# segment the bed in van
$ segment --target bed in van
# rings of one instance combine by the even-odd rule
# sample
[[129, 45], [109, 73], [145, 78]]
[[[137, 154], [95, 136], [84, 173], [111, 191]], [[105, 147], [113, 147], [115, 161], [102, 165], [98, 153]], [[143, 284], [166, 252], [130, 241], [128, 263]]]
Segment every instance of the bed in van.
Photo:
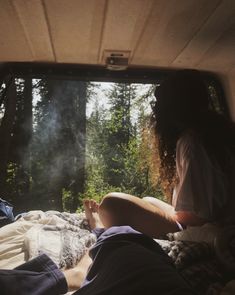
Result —
[[[39, 160], [29, 167], [27, 162], [19, 162], [19, 153], [12, 148], [29, 144], [31, 136], [29, 132], [23, 133], [17, 126], [27, 125], [31, 131], [36, 130], [39, 123], [33, 124], [33, 119], [37, 120], [42, 117], [42, 111], [48, 107], [46, 99], [39, 104], [40, 91], [44, 93], [47, 100], [53, 85], [47, 81], [54, 81], [53, 83], [69, 92], [75, 80], [80, 83], [78, 96], [83, 97], [78, 103], [85, 106], [84, 94], [86, 83], [138, 83], [138, 85], [149, 85], [148, 93], [170, 73], [178, 69], [196, 69], [201, 71], [211, 93], [211, 103], [218, 111], [235, 120], [235, 2], [231, 0], [51, 0], [5, 0], [0, 2], [0, 85], [0, 164], [0, 196], [17, 205], [15, 209], [17, 214], [25, 211], [14, 224], [2, 227], [0, 231], [1, 239], [5, 241], [19, 233], [20, 221], [24, 224], [24, 230], [21, 234], [16, 245], [0, 243], [0, 266], [11, 268], [26, 260], [25, 252], [21, 252], [23, 243], [28, 250], [28, 257], [34, 257], [39, 249], [30, 247], [33, 243], [29, 237], [36, 239], [43, 224], [51, 223], [51, 232], [56, 221], [62, 226], [67, 222], [78, 224], [79, 231], [87, 231], [87, 225], [82, 214], [77, 216], [48, 210], [62, 208], [67, 204], [68, 211], [75, 211], [80, 204], [79, 197], [73, 197], [73, 192], [80, 196], [84, 193], [85, 179], [85, 140], [80, 143], [79, 157], [82, 161], [79, 179], [74, 179], [62, 190], [54, 192], [64, 197], [59, 200], [42, 193], [45, 181], [37, 182], [38, 195], [45, 197], [38, 198], [30, 208], [27, 204], [32, 196], [23, 192], [32, 186], [32, 178], [28, 171], [33, 168], [35, 172], [40, 173]], [[167, 242], [162, 241], [162, 246], [182, 272], [192, 281], [202, 294], [213, 290], [217, 294], [234, 294], [235, 268], [233, 250], [229, 247], [234, 244], [234, 234], [233, 229], [219, 236], [219, 242], [214, 247], [213, 228], [208, 226], [199, 238], [200, 244], [190, 241], [191, 232], [187, 232], [187, 241], [175, 240], [173, 236]], [[87, 237], [81, 246], [83, 250], [94, 241], [88, 232]], [[48, 237], [44, 232], [40, 232], [43, 242], [44, 251], [48, 250]], [[77, 121], [81, 135], [85, 132], [84, 121]], [[58, 252], [53, 254], [58, 265], [63, 266], [68, 262], [58, 260]], [[227, 282], [230, 293], [221, 290]], [[87, 117], [83, 107], [79, 119]], [[61, 239], [58, 233], [49, 239]], [[49, 116], [55, 123], [56, 118], [50, 112]], [[36, 150], [42, 156], [45, 150]], [[207, 243], [205, 236], [210, 238], [211, 243]], [[30, 211], [34, 208], [43, 209], [39, 211]], [[71, 81], [68, 87], [66, 81]], [[24, 113], [17, 113], [20, 109]], [[224, 268], [220, 269], [221, 262]], [[19, 121], [14, 121], [17, 116]]]

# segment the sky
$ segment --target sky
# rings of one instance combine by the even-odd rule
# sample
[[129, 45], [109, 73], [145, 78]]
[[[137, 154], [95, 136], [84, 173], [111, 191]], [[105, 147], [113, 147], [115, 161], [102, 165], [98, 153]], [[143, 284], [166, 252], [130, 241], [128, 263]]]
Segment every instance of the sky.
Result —
[[[94, 109], [95, 111], [95, 102], [97, 98], [97, 100], [100, 108], [105, 109], [109, 109], [108, 95], [108, 91], [111, 90], [112, 86], [116, 83], [104, 82], [94, 82], [93, 84], [98, 86], [96, 90], [94, 91], [96, 92], [91, 98], [87, 105], [87, 116], [88, 118]], [[143, 95], [146, 90], [152, 85], [150, 84], [135, 84], [138, 88], [137, 92], [139, 96]], [[146, 101], [146, 112], [150, 112], [151, 110], [150, 106], [150, 102], [153, 98], [154, 97], [150, 97], [148, 101]], [[134, 117], [138, 114], [132, 114]]]
[[[111, 89], [115, 83], [105, 82], [92, 82], [93, 85], [97, 85], [97, 86], [91, 96], [87, 104], [86, 113], [87, 118], [89, 118], [92, 112], [95, 111], [98, 102], [98, 105], [99, 109], [108, 110], [110, 106], [109, 104], [108, 97], [108, 93]], [[140, 96], [144, 94], [151, 85], [152, 84], [134, 84], [138, 86], [137, 91], [138, 96]], [[33, 95], [33, 106], [35, 107], [37, 103], [40, 98], [40, 96], [38, 93], [37, 89], [35, 89]], [[137, 121], [138, 117], [138, 109], [132, 108], [131, 116], [133, 122]], [[148, 97], [150, 98], [146, 101], [145, 108], [146, 113], [150, 113], [151, 112], [150, 103], [150, 101], [154, 98], [152, 97]], [[39, 81], [35, 79], [32, 82], [36, 84]]]

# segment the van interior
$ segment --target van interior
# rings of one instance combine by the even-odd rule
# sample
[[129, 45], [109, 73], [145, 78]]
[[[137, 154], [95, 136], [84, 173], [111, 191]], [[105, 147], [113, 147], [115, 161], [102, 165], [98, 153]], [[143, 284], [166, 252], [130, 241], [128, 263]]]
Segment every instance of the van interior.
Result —
[[[85, 154], [88, 144], [95, 145], [104, 134], [109, 125], [97, 125], [94, 114], [110, 125], [112, 115], [102, 117], [113, 99], [105, 97], [118, 91], [139, 94], [133, 104], [142, 109], [148, 109], [141, 118], [134, 107], [131, 117], [127, 117], [133, 126], [152, 112], [145, 104], [151, 104], [154, 88], [170, 73], [179, 69], [196, 69], [202, 72], [211, 94], [211, 103], [218, 111], [235, 120], [235, 1], [231, 0], [48, 0], [5, 0], [0, 2], [0, 108], [0, 161], [5, 170], [0, 168], [0, 177], [6, 182], [0, 181], [0, 196], [14, 205], [15, 215], [27, 211], [33, 212], [28, 219], [41, 219], [46, 218], [44, 211], [53, 210], [82, 213], [81, 201], [87, 186], [87, 179], [96, 179], [96, 184], [89, 182], [88, 194], [106, 192], [105, 190], [97, 192], [95, 185], [100, 187], [104, 185], [103, 180], [97, 176], [100, 170], [96, 167], [101, 165], [98, 161], [97, 149], [91, 148], [88, 161]], [[52, 159], [60, 151], [54, 149], [56, 144], [49, 147], [50, 138], [42, 132], [50, 124], [50, 133], [53, 138], [57, 130], [53, 125], [57, 122], [71, 122], [60, 125], [61, 130], [67, 134], [57, 145], [61, 145], [61, 151], [65, 141], [69, 143], [64, 150], [66, 156], [76, 140], [77, 154], [68, 160], [61, 158], [65, 164], [60, 170], [68, 177], [63, 179], [49, 168], [45, 178], [46, 164], [43, 158]], [[5, 246], [0, 246], [0, 268], [13, 268], [25, 261], [23, 252], [6, 254], [9, 246], [6, 242]], [[234, 284], [229, 293], [212, 293], [215, 294], [235, 294], [234, 256], [229, 258], [232, 262], [228, 265], [226, 255], [220, 248], [219, 260], [230, 270], [226, 272], [226, 283]], [[220, 266], [216, 265], [212, 283], [205, 274], [200, 275], [200, 294], [208, 294], [209, 287], [201, 282], [206, 280], [210, 281], [210, 287], [215, 289], [216, 282], [221, 284], [220, 292], [225, 285], [224, 278], [217, 271]], [[206, 255], [215, 263], [210, 246], [204, 244], [204, 235], [200, 244], [204, 267], [208, 262]], [[190, 280], [194, 281], [199, 266], [194, 264], [191, 268], [183, 267], [183, 271]], [[177, 255], [174, 261], [181, 268], [187, 261], [179, 258], [183, 247], [182, 242], [176, 241]], [[36, 174], [45, 176], [35, 183], [37, 197], [32, 201], [33, 174], [29, 174], [29, 170]], [[139, 187], [140, 195], [154, 192], [144, 189], [146, 182], [140, 184], [131, 178], [128, 183]], [[20, 162], [20, 157], [33, 159], [25, 148], [26, 144], [33, 152], [37, 160]], [[70, 136], [68, 124], [74, 125], [80, 135], [74, 137]], [[54, 101], [51, 105], [61, 111], [55, 114], [45, 101]], [[144, 125], [134, 133], [138, 138], [144, 134]], [[35, 141], [42, 149], [37, 149], [31, 141], [33, 129]], [[45, 196], [44, 189], [49, 178], [52, 183]], [[53, 190], [55, 183], [64, 181], [59, 190]], [[81, 160], [81, 165], [75, 169], [70, 163]], [[108, 188], [118, 188], [114, 181]], [[211, 235], [213, 228], [209, 228], [205, 235]], [[74, 113], [75, 103], [79, 105], [78, 111]], [[73, 122], [66, 113], [77, 118]], [[21, 127], [27, 125], [27, 132], [23, 132]], [[167, 254], [174, 256], [169, 246]], [[89, 105], [87, 95], [88, 91], [91, 96]], [[2, 236], [2, 240], [7, 241], [9, 236]], [[55, 167], [58, 163], [57, 159], [51, 164]], [[61, 195], [60, 199], [55, 199], [54, 194]], [[69, 100], [71, 95], [80, 99]], [[103, 150], [108, 159], [108, 149]], [[194, 248], [187, 244], [192, 254]], [[163, 198], [159, 188], [158, 197]], [[113, 171], [125, 166], [116, 166]], [[119, 161], [113, 158], [113, 165]], [[132, 151], [136, 147], [132, 141]], [[97, 147], [101, 150], [105, 143]], [[102, 165], [107, 164], [102, 157]], [[31, 258], [36, 253], [31, 250]], [[62, 113], [60, 106], [65, 105]], [[108, 138], [115, 145], [114, 139]], [[20, 147], [16, 152], [13, 147]], [[133, 158], [128, 163], [137, 161]], [[77, 172], [80, 177], [74, 177]], [[50, 178], [53, 173], [56, 178]], [[16, 235], [13, 229], [11, 235]], [[51, 148], [50, 154], [46, 151]]]

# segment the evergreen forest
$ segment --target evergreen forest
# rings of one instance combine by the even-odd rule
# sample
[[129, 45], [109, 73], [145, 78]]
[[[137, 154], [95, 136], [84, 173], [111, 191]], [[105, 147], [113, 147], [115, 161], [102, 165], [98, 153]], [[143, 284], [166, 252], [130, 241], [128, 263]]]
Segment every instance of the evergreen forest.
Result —
[[94, 198], [98, 201], [107, 193], [113, 191], [121, 191], [141, 197], [149, 195], [162, 199], [162, 194], [157, 181], [157, 168], [153, 160], [154, 148], [151, 139], [149, 120], [151, 113], [151, 103], [155, 86], [150, 84], [100, 83], [79, 81], [25, 78], [21, 79], [10, 78], [5, 80], [0, 89], [0, 196], [13, 204], [15, 213], [23, 212], [36, 209], [75, 212], [82, 208], [82, 199], [87, 198]]

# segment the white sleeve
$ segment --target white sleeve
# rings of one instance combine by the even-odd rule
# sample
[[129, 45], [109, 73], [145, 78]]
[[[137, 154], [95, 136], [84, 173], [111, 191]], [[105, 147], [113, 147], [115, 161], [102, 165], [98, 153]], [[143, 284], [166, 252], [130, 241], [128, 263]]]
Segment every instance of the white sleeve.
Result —
[[200, 143], [190, 136], [185, 136], [178, 141], [176, 151], [176, 168], [179, 180], [179, 181], [175, 188], [173, 196], [173, 206], [175, 207], [175, 211], [187, 211], [192, 212], [198, 216], [210, 220], [214, 220], [220, 211], [226, 204], [228, 196], [228, 184], [224, 175], [216, 165], [213, 165], [205, 150]]

